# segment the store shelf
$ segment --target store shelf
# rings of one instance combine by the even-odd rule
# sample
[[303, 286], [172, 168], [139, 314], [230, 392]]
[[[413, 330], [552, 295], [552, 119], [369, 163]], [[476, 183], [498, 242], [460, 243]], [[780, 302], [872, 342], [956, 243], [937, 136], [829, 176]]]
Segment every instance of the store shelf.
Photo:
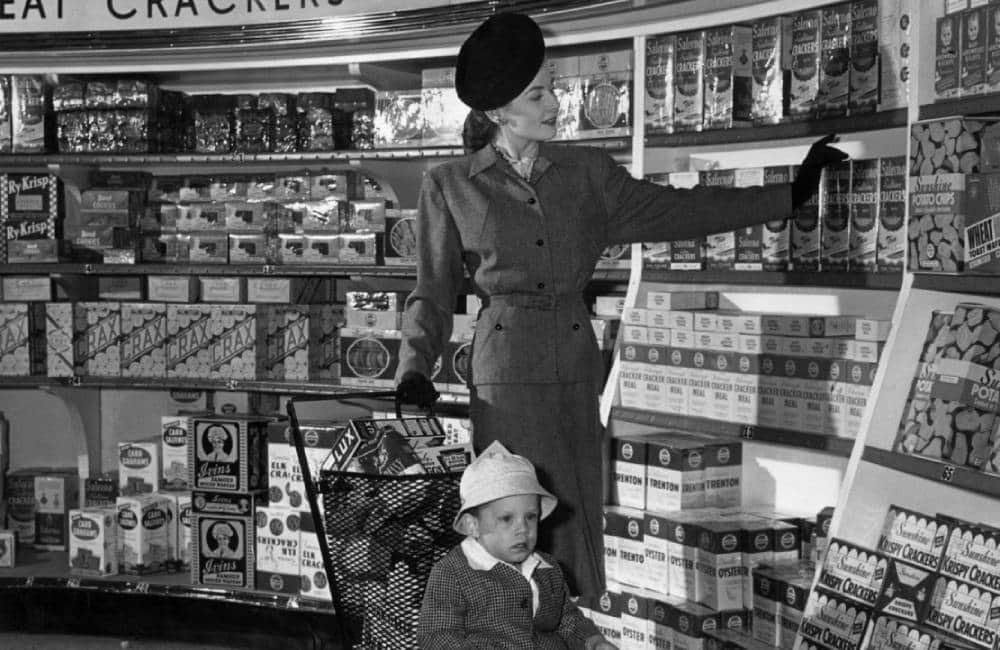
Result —
[[994, 275], [957, 275], [926, 273], [915, 273], [913, 283], [913, 289], [953, 293], [977, 294], [995, 296], [1000, 295], [1000, 285], [997, 284], [998, 276]]
[[854, 440], [823, 435], [734, 423], [695, 417], [653, 412], [617, 406], [612, 409], [611, 418], [621, 421], [667, 429], [681, 429], [756, 442], [820, 451], [843, 457], [849, 457], [854, 444]]
[[38, 274], [61, 275], [131, 275], [264, 276], [277, 277], [310, 276], [346, 277], [351, 276], [370, 276], [414, 278], [416, 267], [406, 266], [356, 265], [260, 265], [177, 263], [121, 264], [52, 263], [33, 263], [29, 264], [0, 264], [0, 275], [29, 275]]
[[87, 577], [71, 575], [68, 568], [68, 553], [55, 551], [37, 551], [19, 548], [17, 552], [17, 567], [12, 569], [0, 569], [0, 589], [51, 588], [149, 596], [164, 596], [228, 602], [277, 609], [308, 610], [333, 614], [332, 604], [294, 596], [250, 591], [229, 590], [190, 585], [190, 573], [171, 573], [141, 576], [118, 575], [103, 577]]
[[795, 122], [755, 127], [723, 129], [698, 132], [689, 132], [647, 136], [644, 143], [648, 147], [686, 147], [813, 137], [818, 137], [832, 133], [838, 134], [880, 130], [905, 127], [907, 120], [907, 109], [897, 109], [870, 114]]
[[899, 291], [902, 281], [902, 273], [823, 272], [790, 271], [786, 272], [709, 270], [701, 271], [676, 271], [652, 269], [644, 269], [642, 280], [646, 282], [749, 285], [758, 286], [799, 286], [849, 288]]
[[[382, 148], [366, 150], [343, 150], [312, 152], [274, 153], [236, 153], [214, 154], [187, 153], [129, 154], [0, 154], [0, 169], [31, 167], [46, 167], [51, 165], [72, 166], [118, 167], [123, 166], [139, 169], [147, 167], [182, 165], [269, 164], [325, 164], [372, 160], [418, 160], [464, 156], [464, 150], [460, 147], [409, 147], [405, 148]], [[600, 148], [610, 151], [627, 151], [631, 149], [631, 136], [562, 142], [564, 144], [577, 144]]]
[[947, 485], [995, 498], [1000, 497], [1000, 475], [989, 474], [968, 467], [955, 465], [919, 456], [908, 455], [866, 445], [861, 458], [867, 462], [941, 484]]
[[923, 120], [965, 115], [994, 114], [1000, 112], [1000, 93], [992, 93], [948, 100], [920, 106], [919, 111], [919, 119]]

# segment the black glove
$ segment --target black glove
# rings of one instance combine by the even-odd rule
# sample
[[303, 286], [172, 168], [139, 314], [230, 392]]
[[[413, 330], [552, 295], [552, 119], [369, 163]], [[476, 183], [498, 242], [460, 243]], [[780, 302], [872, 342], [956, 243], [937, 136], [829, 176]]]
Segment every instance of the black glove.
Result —
[[847, 159], [848, 155], [841, 150], [828, 145], [836, 141], [836, 135], [831, 134], [817, 141], [812, 145], [800, 166], [796, 177], [792, 183], [792, 209], [797, 209], [818, 192], [823, 168], [829, 165], [841, 162]]
[[440, 395], [432, 383], [425, 375], [413, 370], [404, 373], [396, 389], [397, 400], [402, 404], [412, 404], [424, 409], [431, 408]]

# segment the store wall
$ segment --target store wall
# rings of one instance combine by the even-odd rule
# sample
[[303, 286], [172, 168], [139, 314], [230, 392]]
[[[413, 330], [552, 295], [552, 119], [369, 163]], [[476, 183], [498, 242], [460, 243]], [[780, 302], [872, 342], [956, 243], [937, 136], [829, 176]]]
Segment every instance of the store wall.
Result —
[[97, 390], [74, 389], [67, 402], [60, 396], [37, 389], [7, 389], [0, 392], [0, 410], [10, 425], [10, 468], [15, 469], [27, 467], [77, 467], [78, 455], [86, 453], [86, 440], [82, 431], [78, 431], [77, 417], [81, 417], [85, 426], [97, 427], [100, 419], [100, 403], [99, 394]]

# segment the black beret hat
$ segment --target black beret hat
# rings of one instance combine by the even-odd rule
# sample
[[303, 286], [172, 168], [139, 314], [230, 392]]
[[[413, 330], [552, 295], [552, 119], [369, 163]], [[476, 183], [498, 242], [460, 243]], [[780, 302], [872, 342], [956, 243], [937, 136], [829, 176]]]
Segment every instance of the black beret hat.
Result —
[[526, 15], [514, 13], [499, 13], [484, 21], [466, 40], [460, 48], [456, 65], [455, 86], [459, 98], [471, 108], [484, 111], [496, 109], [509, 103], [527, 88], [543, 64], [545, 51], [544, 39], [540, 29], [533, 19]]

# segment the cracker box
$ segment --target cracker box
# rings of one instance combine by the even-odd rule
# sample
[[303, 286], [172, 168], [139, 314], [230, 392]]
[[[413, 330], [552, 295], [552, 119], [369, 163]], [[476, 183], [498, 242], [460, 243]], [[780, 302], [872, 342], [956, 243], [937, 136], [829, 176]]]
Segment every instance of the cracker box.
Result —
[[164, 498], [156, 494], [148, 494], [129, 497], [121, 496], [117, 498], [117, 523], [119, 531], [119, 569], [122, 573], [142, 575], [160, 572], [166, 568], [168, 545], [168, 514]]
[[179, 568], [183, 570], [190, 567], [192, 554], [191, 545], [193, 520], [192, 507], [192, 498], [189, 492], [177, 494], [177, 561]]
[[[710, 234], [706, 237], [705, 256], [705, 268], [712, 269], [732, 270], [735, 261], [735, 234], [732, 230], [727, 232]], [[735, 169], [727, 170], [712, 170], [700, 172], [700, 180], [699, 185], [714, 187], [729, 188], [734, 187], [735, 179]]]
[[910, 179], [910, 213], [908, 226], [909, 254], [909, 265], [911, 270], [958, 272], [964, 269], [964, 252], [963, 235], [966, 212], [966, 175], [957, 173], [932, 176], [921, 176]]
[[823, 271], [847, 270], [849, 266], [849, 255], [851, 231], [851, 181], [852, 162], [847, 161], [828, 166], [824, 171], [824, 176], [821, 208], [822, 230], [821, 237], [820, 264]]
[[71, 509], [69, 513], [70, 524], [69, 551], [69, 566], [70, 572], [77, 575], [98, 576], [113, 575], [118, 573], [118, 563], [117, 542], [118, 536], [116, 507], [99, 508]]
[[[689, 375], [688, 414], [695, 417], [708, 418], [712, 407], [711, 382], [715, 371], [710, 364], [710, 355], [700, 350], [692, 350], [690, 357], [691, 365], [686, 369]], [[673, 343], [679, 347], [678, 338]]]
[[271, 249], [270, 245], [271, 239], [266, 233], [228, 233], [228, 255], [230, 264], [266, 264], [271, 262]]
[[301, 516], [298, 511], [269, 507], [258, 507], [254, 515], [256, 527], [256, 557], [255, 586], [257, 590], [267, 593], [283, 593], [297, 595], [300, 591], [300, 544]]
[[251, 416], [240, 416], [228, 417], [193, 417], [191, 435], [188, 444], [189, 485], [196, 489], [244, 493], [268, 488], [266, 444], [266, 430], [270, 418]]
[[47, 357], [48, 347], [46, 340], [47, 330], [46, 312], [43, 303], [2, 303], [0, 307], [0, 375], [15, 376], [45, 375], [48, 365]]
[[889, 562], [882, 590], [875, 604], [875, 612], [889, 614], [898, 618], [912, 622], [921, 622], [925, 620], [936, 575], [929, 571], [901, 562], [893, 560]]
[[116, 473], [108, 472], [95, 476], [88, 477], [84, 482], [84, 500], [83, 505], [85, 508], [115, 506], [116, 500], [119, 495], [118, 490], [118, 478]]
[[704, 453], [705, 506], [710, 507], [717, 507], [721, 508], [738, 507], [741, 503], [742, 447], [740, 442], [713, 442], [706, 444]]
[[752, 117], [755, 124], [761, 125], [781, 123], [787, 113], [790, 88], [792, 19], [780, 15], [756, 20], [752, 26]]
[[880, 221], [878, 211], [880, 206], [879, 195], [879, 182], [880, 160], [876, 159], [853, 160], [850, 184], [850, 226], [849, 269], [871, 272], [877, 269], [877, 252]]
[[752, 613], [753, 621], [752, 632], [753, 638], [772, 647], [778, 647], [780, 643], [778, 620], [781, 593], [783, 586], [779, 578], [771, 572], [770, 568], [762, 564], [751, 569], [752, 591]]
[[937, 629], [944, 631], [978, 648], [988, 649], [995, 647], [1000, 627], [1000, 596], [974, 586], [942, 576], [936, 579], [927, 609], [926, 624]]
[[3, 301], [14, 302], [47, 301], [53, 300], [53, 281], [49, 276], [8, 276], [1, 279]]
[[877, 237], [876, 260], [877, 270], [881, 272], [897, 272], [903, 269], [906, 241], [906, 158], [902, 156], [879, 158], [878, 233]]
[[871, 615], [871, 610], [855, 602], [839, 598], [816, 588], [811, 594], [805, 608], [799, 632], [803, 639], [819, 644], [823, 647], [835, 647], [844, 650], [860, 650]]
[[809, 597], [813, 571], [809, 570], [809, 578], [798, 575], [781, 574], [784, 592], [779, 605], [778, 623], [780, 628], [779, 639], [781, 650], [792, 650], [802, 622]]
[[640, 593], [634, 593], [626, 591], [622, 593], [622, 609], [621, 613], [622, 629], [621, 650], [645, 650], [651, 647], [656, 647], [652, 643], [652, 622], [648, 615], [648, 607], [649, 599]]
[[159, 488], [161, 470], [160, 465], [160, 451], [161, 443], [159, 438], [152, 441], [118, 442], [118, 453], [119, 493], [123, 496], [130, 496], [146, 493], [158, 492]]
[[621, 540], [625, 535], [625, 517], [617, 506], [605, 506], [603, 510], [603, 538], [604, 558], [603, 562], [606, 576], [611, 583], [620, 583], [620, 564], [619, 555]]
[[614, 504], [622, 506], [640, 509], [645, 508], [646, 500], [646, 446], [644, 440], [640, 438], [616, 438], [613, 445], [611, 470], [612, 474]]
[[193, 516], [192, 535], [191, 583], [197, 586], [211, 586], [232, 589], [249, 589], [255, 586], [255, 534], [252, 517], [239, 517], [205, 514], [196, 511]]
[[[296, 451], [291, 441], [291, 436], [288, 423], [284, 421], [270, 422], [268, 428], [268, 500], [270, 506], [294, 509], [307, 509], [304, 482]], [[306, 455], [312, 477], [319, 477], [321, 469], [330, 456], [331, 450], [344, 436], [347, 429], [345, 425], [314, 421], [304, 420], [300, 423]]]
[[237, 303], [246, 302], [243, 279], [236, 277], [199, 277], [201, 301], [208, 303]]
[[389, 387], [394, 385], [394, 377], [398, 359], [399, 347], [401, 339], [398, 331], [374, 331], [355, 328], [341, 328], [340, 333], [341, 382], [346, 385], [356, 386]]
[[212, 321], [213, 305], [181, 305], [169, 304], [167, 308], [167, 325], [168, 339], [166, 359], [168, 378], [203, 378], [211, 376], [210, 371], [212, 364], [212, 346], [214, 339]]
[[687, 415], [689, 408], [690, 389], [687, 368], [692, 353], [688, 350], [669, 348], [664, 374], [665, 381], [664, 406], [666, 412], [682, 415]]
[[50, 472], [34, 476], [35, 522], [35, 548], [45, 550], [66, 550], [68, 542], [68, 510], [78, 505], [79, 480], [75, 473], [66, 472], [62, 473]]
[[309, 278], [305, 277], [283, 278], [252, 278], [247, 278], [247, 297], [249, 303], [304, 304], [334, 303], [333, 284], [328, 278]]
[[317, 536], [317, 527], [310, 513], [303, 513], [301, 518], [300, 553], [299, 575], [300, 579], [300, 595], [305, 598], [327, 602], [331, 601], [331, 595], [329, 583]]
[[[821, 263], [821, 245], [823, 224], [820, 218], [820, 210], [819, 193], [817, 193], [804, 204], [794, 211], [790, 224], [790, 259], [791, 267], [797, 271], [816, 271], [820, 269]], [[794, 178], [798, 170], [794, 167], [790, 176]]]
[[704, 31], [690, 31], [676, 35], [674, 79], [674, 109], [673, 122], [675, 131], [701, 131], [703, 127], [704, 85], [704, 66], [705, 60]]
[[912, 623], [901, 621], [886, 614], [876, 614], [872, 624], [868, 647], [872, 650], [937, 650], [946, 646], [944, 635], [936, 630], [924, 629]]
[[694, 511], [669, 513], [666, 517], [666, 529], [669, 596], [689, 600], [695, 599], [696, 579], [695, 566], [698, 543], [698, 527], [694, 522], [700, 515]]
[[252, 380], [256, 378], [258, 326], [257, 305], [213, 305], [211, 313], [211, 331], [212, 335], [210, 377], [217, 379], [233, 379]]
[[458, 97], [454, 89], [454, 68], [435, 68], [422, 70], [421, 110], [423, 117], [423, 125], [421, 141], [422, 146], [456, 146], [461, 144], [462, 125], [468, 110]]
[[[784, 217], [763, 223], [761, 234], [761, 258], [762, 270], [769, 271], [784, 271], [788, 269], [790, 258], [790, 248], [791, 220]], [[790, 168], [786, 166], [764, 167], [764, 185], [785, 184], [790, 183]]]
[[622, 598], [620, 593], [608, 590], [601, 593], [597, 599], [592, 618], [593, 623], [606, 640], [619, 647], [622, 640], [622, 624], [621, 620]]
[[820, 78], [820, 52], [822, 39], [821, 28], [822, 17], [820, 10], [808, 10], [792, 14], [792, 33], [790, 89], [788, 114], [792, 119], [806, 120], [816, 115]]
[[659, 512], [668, 512], [703, 507], [705, 497], [704, 474], [704, 441], [690, 436], [664, 434], [651, 436], [647, 440], [647, 477], [646, 508]]
[[5, 497], [7, 505], [7, 517], [6, 526], [15, 533], [19, 545], [34, 545], [36, 537], [36, 526], [34, 480], [38, 470], [16, 470], [7, 474], [5, 484]]
[[678, 650], [705, 650], [707, 636], [718, 628], [718, 613], [707, 607], [691, 602], [679, 602], [674, 604], [676, 611], [676, 625], [674, 637], [674, 647]]
[[631, 99], [633, 79], [631, 49], [579, 56], [579, 63], [582, 97], [582, 102], [580, 114], [578, 138], [627, 136], [631, 134]]
[[887, 513], [877, 549], [886, 556], [905, 561], [918, 567], [933, 571], [938, 570], [947, 540], [950, 528], [948, 523], [923, 514], [896, 506], [890, 506]]
[[114, 377], [121, 375], [121, 316], [120, 303], [112, 302], [82, 302], [74, 304], [75, 364], [79, 375]]
[[987, 8], [987, 21], [984, 27], [987, 31], [985, 83], [987, 92], [992, 92], [1000, 90], [1000, 28], [1000, 6], [994, 4]]
[[940, 567], [941, 574], [1000, 594], [1000, 532], [990, 529], [985, 529], [963, 522], [956, 522], [952, 528]]
[[198, 300], [198, 290], [200, 285], [196, 276], [158, 276], [152, 275], [147, 277], [147, 297], [150, 302], [185, 303], [191, 303]]
[[964, 232], [965, 254], [965, 268], [976, 273], [994, 273], [1000, 266], [1000, 237], [996, 228], [1000, 223], [1000, 175], [990, 172], [967, 177], [967, 218]]
[[752, 28], [744, 25], [731, 25], [704, 30], [705, 47], [704, 82], [704, 107], [703, 124], [705, 129], [728, 128], [751, 125], [752, 95]]
[[643, 514], [641, 510], [622, 508], [621, 512], [624, 524], [623, 529], [623, 534], [618, 543], [618, 582], [631, 586], [638, 587], [645, 582], [644, 572], [645, 552], [643, 526]]
[[936, 28], [936, 43], [934, 85], [935, 96], [938, 100], [958, 97], [961, 93], [960, 76], [960, 14], [948, 14], [937, 19]]
[[154, 303], [121, 303], [121, 375], [127, 377], [166, 378], [167, 318], [166, 305]]
[[643, 524], [643, 538], [645, 559], [644, 566], [644, 583], [640, 586], [648, 590], [661, 595], [669, 595], [668, 527], [669, 523], [666, 515], [648, 511], [644, 511]]
[[48, 148], [51, 138], [51, 88], [45, 77], [40, 75], [22, 75], [12, 75], [11, 111], [12, 149], [14, 153], [44, 153]]
[[0, 567], [5, 568], [13, 568], [16, 566], [17, 534], [11, 530], [0, 530]]
[[880, 55], [879, 60], [881, 70], [879, 110], [888, 110], [905, 107], [909, 104], [911, 83], [910, 82], [911, 71], [912, 33], [911, 26], [916, 17], [915, 11], [918, 6], [914, 0], [880, 0], [879, 5], [879, 30], [878, 39]]
[[960, 43], [960, 68], [959, 79], [960, 95], [969, 96], [982, 93], [985, 89], [987, 60], [987, 35], [990, 26], [986, 24], [987, 14], [987, 6], [981, 6], [965, 10], [960, 15], [961, 36]]
[[547, 63], [553, 82], [553, 90], [559, 104], [557, 123], [556, 140], [573, 140], [577, 138], [579, 133], [579, 121], [583, 99], [580, 74], [580, 56], [564, 56], [547, 58]]
[[851, 5], [850, 52], [850, 82], [848, 102], [848, 110], [853, 115], [875, 111], [879, 101], [880, 79], [879, 21], [880, 0], [854, 0]]
[[744, 537], [741, 532], [739, 522], [729, 521], [701, 522], [696, 560], [696, 601], [717, 611], [743, 608], [743, 581], [746, 570], [742, 563]]
[[846, 115], [849, 97], [851, 25], [851, 3], [847, 2], [828, 6], [822, 9], [821, 40], [819, 71], [819, 88], [817, 98], [817, 115], [822, 118]]
[[875, 605], [881, 591], [887, 572], [888, 560], [874, 551], [860, 547], [838, 539], [834, 539], [830, 541], [818, 579], [818, 585], [841, 597], [851, 599], [870, 607]]
[[645, 104], [645, 128], [648, 135], [673, 132], [674, 89], [675, 36], [671, 34], [651, 36], [646, 39]]

